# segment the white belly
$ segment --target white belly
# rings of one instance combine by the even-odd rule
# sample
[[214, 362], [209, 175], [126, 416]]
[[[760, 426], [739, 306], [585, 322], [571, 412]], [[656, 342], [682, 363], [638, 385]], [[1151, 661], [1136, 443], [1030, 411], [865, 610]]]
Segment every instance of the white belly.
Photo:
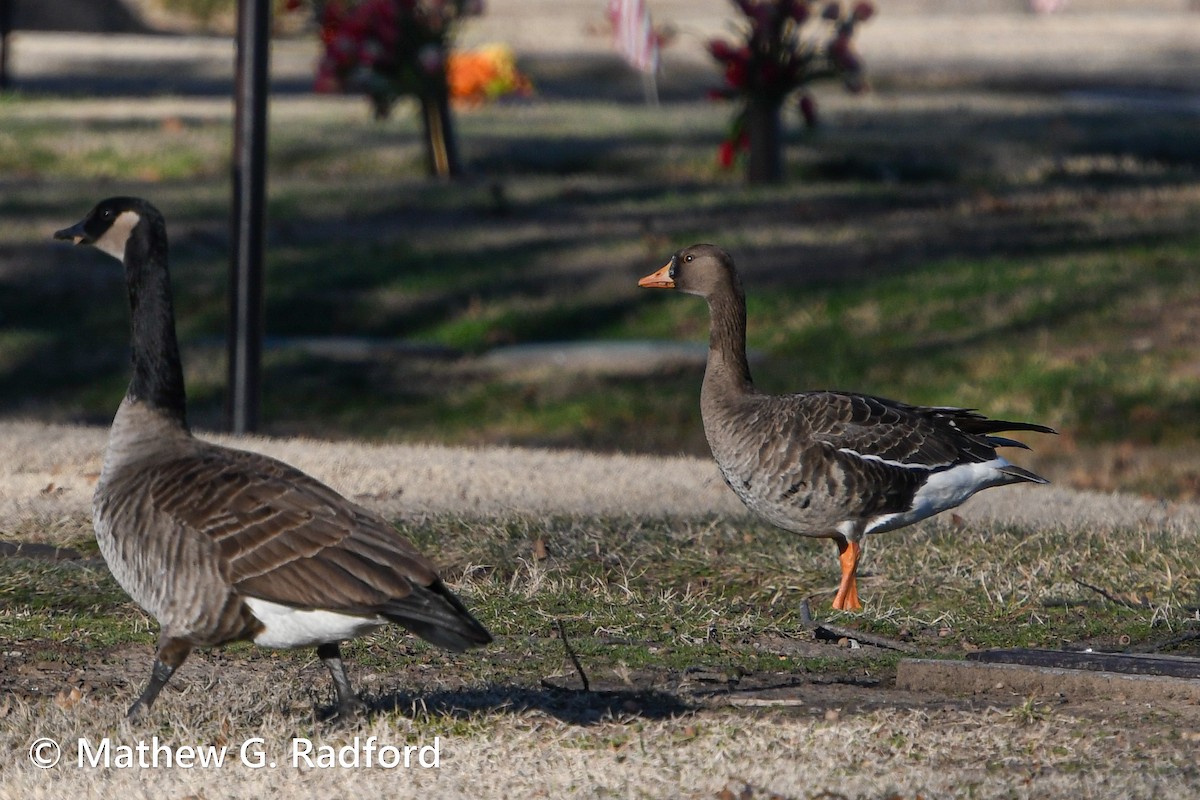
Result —
[[302, 610], [260, 599], [246, 597], [245, 601], [255, 616], [264, 626], [263, 630], [253, 641], [260, 646], [279, 648], [293, 648], [315, 646], [325, 643], [342, 641], [362, 636], [387, 623], [385, 618], [378, 616], [361, 616], [323, 610]]

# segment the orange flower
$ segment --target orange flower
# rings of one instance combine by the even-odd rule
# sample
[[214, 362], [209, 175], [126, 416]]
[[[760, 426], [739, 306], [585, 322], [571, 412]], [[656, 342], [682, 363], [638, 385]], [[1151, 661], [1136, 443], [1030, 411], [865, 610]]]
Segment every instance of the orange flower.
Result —
[[478, 105], [507, 94], [528, 95], [532, 93], [532, 85], [528, 78], [517, 69], [511, 49], [503, 45], [491, 45], [476, 50], [451, 53], [448, 61], [447, 78], [451, 99], [461, 105]]

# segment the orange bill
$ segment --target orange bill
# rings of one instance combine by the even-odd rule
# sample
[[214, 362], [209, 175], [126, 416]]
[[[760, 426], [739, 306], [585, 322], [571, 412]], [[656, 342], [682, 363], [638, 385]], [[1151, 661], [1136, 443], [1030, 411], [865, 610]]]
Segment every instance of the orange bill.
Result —
[[651, 288], [674, 288], [675, 285], [670, 273], [673, 261], [668, 263], [655, 272], [640, 279], [638, 283], [638, 287]]

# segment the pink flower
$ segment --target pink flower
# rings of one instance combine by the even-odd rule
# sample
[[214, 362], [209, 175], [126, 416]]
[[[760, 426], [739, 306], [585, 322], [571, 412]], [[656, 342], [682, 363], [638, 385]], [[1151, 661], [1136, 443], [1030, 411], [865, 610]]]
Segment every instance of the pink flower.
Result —
[[872, 3], [863, 0], [863, 1], [856, 3], [852, 11], [852, 17], [855, 21], [864, 22], [871, 18], [875, 14], [875, 9]]

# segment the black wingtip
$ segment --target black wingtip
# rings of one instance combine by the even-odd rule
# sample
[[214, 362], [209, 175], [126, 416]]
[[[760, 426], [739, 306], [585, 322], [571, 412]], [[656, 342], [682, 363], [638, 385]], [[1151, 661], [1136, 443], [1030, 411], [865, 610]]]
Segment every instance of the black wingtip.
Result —
[[1029, 482], [1037, 484], [1049, 484], [1050, 481], [1026, 469], [1010, 464], [1001, 468], [1001, 472], [1011, 476], [1017, 480]]
[[401, 625], [432, 644], [452, 651], [459, 652], [489, 644], [494, 640], [489, 631], [476, 620], [457, 596], [439, 580], [428, 586], [414, 587], [413, 593], [407, 597], [391, 602], [383, 611], [384, 616], [391, 621]]
[[461, 652], [490, 644], [494, 639], [488, 630], [469, 614], [465, 617], [456, 617], [453, 623], [446, 621], [435, 623], [388, 614], [388, 618], [403, 626], [419, 637], [438, 647], [455, 652]]

